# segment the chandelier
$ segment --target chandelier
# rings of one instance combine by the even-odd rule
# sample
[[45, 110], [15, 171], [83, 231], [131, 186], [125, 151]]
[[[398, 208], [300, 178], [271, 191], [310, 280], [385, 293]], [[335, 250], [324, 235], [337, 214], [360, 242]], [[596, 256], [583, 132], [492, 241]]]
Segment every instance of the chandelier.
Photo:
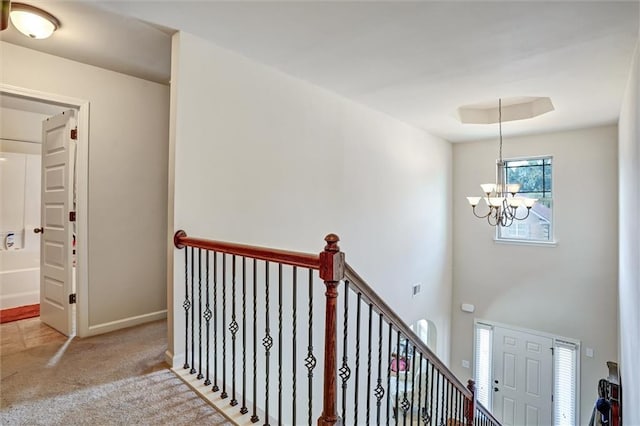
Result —
[[[497, 161], [496, 176], [496, 183], [480, 184], [485, 197], [466, 197], [472, 208], [474, 215], [479, 218], [486, 219], [491, 226], [509, 227], [517, 220], [524, 220], [529, 216], [531, 209], [537, 200], [533, 198], [524, 198], [516, 196], [520, 190], [521, 185], [516, 183], [512, 184], [507, 184], [505, 164], [502, 155], [502, 110], [501, 99], [499, 99], [498, 109], [499, 117], [499, 160]], [[487, 214], [478, 214], [476, 207], [483, 198], [488, 208]], [[526, 207], [526, 213], [522, 217], [518, 217], [518, 212], [520, 207]]]

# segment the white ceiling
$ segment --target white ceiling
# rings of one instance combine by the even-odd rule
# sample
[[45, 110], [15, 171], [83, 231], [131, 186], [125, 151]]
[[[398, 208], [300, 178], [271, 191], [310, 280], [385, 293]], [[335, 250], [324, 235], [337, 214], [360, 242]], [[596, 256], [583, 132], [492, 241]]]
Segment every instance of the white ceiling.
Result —
[[[124, 1], [68, 2], [39, 2], [26, 0], [53, 13], [62, 21], [62, 27], [50, 40], [36, 41], [4, 31], [1, 38], [7, 41], [157, 81], [169, 81], [171, 28], [180, 29], [383, 112], [454, 142], [496, 137], [497, 125], [460, 124], [456, 108], [464, 105], [494, 102], [500, 97], [551, 97], [556, 111], [532, 119], [506, 123], [503, 127], [505, 136], [536, 133], [616, 123], [634, 49], [638, 41], [640, 14], [639, 1], [499, 2], [492, 1], [390, 2], [301, 1], [295, 2]], [[132, 17], [155, 23], [149, 26]]]

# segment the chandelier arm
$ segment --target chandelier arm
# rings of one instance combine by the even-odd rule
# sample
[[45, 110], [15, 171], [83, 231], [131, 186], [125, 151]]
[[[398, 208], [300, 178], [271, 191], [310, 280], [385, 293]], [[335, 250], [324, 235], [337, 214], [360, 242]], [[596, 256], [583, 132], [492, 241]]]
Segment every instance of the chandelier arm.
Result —
[[473, 214], [478, 218], [482, 219], [486, 218], [491, 215], [492, 212], [491, 207], [488, 213], [484, 215], [478, 215], [476, 212], [476, 206], [472, 206]]
[[527, 207], [527, 212], [525, 216], [520, 218], [518, 217], [517, 216], [517, 211], [514, 212], [514, 219], [517, 220], [524, 220], [528, 218], [530, 214], [531, 210], [531, 207]]
[[[487, 216], [487, 220], [490, 226], [496, 226], [499, 224], [500, 218], [499, 211], [496, 209], [492, 208], [491, 211], [492, 214]], [[492, 219], [494, 219], [494, 223], [492, 223]]]

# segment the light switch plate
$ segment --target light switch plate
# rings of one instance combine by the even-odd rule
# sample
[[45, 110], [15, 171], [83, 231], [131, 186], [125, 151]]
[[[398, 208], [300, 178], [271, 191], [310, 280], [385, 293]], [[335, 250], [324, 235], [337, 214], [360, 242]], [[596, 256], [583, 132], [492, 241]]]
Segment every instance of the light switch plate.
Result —
[[592, 358], [594, 357], [594, 349], [592, 348], [586, 348], [585, 353], [587, 357]]
[[462, 367], [464, 368], [468, 368], [466, 369], [470, 368], [470, 362], [467, 360], [462, 360]]

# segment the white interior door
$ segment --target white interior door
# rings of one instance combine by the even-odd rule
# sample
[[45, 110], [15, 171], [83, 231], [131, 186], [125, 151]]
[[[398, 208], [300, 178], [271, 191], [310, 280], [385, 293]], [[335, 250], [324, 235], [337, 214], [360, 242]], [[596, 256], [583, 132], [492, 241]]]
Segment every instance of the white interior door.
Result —
[[493, 337], [493, 377], [494, 381], [493, 406], [493, 414], [506, 426], [547, 426], [552, 424], [553, 340], [549, 338], [501, 327], [495, 327]]
[[72, 259], [73, 241], [73, 231], [69, 213], [73, 208], [73, 158], [74, 152], [71, 132], [76, 126], [75, 112], [70, 110], [43, 121], [42, 154], [42, 200], [41, 231], [40, 306], [41, 321], [66, 335], [72, 334], [74, 330], [73, 313], [70, 296], [74, 291]]

